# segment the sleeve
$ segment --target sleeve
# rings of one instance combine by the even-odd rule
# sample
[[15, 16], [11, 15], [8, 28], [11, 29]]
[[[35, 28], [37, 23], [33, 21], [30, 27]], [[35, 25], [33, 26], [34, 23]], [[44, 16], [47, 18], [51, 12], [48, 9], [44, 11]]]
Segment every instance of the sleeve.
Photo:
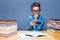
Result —
[[47, 31], [47, 19], [45, 19], [42, 30], [45, 31]]
[[41, 24], [36, 25], [38, 26], [38, 30], [42, 30], [44, 26], [45, 20], [45, 18], [41, 19]]
[[27, 20], [27, 30], [31, 31], [32, 29], [33, 31], [33, 27], [30, 27], [31, 18], [29, 17]]

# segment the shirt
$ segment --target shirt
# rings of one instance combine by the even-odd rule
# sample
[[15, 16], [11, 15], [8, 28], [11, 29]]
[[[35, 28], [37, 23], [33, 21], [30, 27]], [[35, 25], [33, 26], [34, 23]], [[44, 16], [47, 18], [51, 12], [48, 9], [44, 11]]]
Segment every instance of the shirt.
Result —
[[45, 18], [41, 15], [38, 16], [38, 20], [42, 21], [41, 22], [41, 24], [35, 24], [35, 29], [33, 25], [33, 27], [30, 27], [30, 22], [34, 20], [34, 15], [32, 15], [28, 18], [27, 25], [28, 25], [27, 29], [30, 30], [42, 30], [45, 20]]

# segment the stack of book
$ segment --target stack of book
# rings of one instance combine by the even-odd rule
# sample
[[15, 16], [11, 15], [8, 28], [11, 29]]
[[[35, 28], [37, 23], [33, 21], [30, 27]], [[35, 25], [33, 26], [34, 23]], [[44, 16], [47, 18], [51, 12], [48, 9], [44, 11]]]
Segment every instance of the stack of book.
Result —
[[47, 25], [48, 28], [57, 29], [55, 30], [60, 30], [60, 20], [58, 19], [49, 19]]
[[49, 34], [57, 38], [58, 36], [59, 38], [60, 32], [60, 20], [58, 19], [49, 19], [47, 24], [48, 30], [47, 29], [48, 34]]
[[17, 34], [17, 24], [16, 20], [0, 20], [0, 37], [4, 37], [8, 38], [9, 37]]

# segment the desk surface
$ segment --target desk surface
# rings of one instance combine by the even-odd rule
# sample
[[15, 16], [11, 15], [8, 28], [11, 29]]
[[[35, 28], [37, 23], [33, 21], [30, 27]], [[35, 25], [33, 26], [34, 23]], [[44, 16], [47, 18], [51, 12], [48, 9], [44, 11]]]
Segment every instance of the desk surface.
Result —
[[59, 40], [60, 38], [55, 38], [58, 37], [60, 36], [60, 35], [55, 37], [48, 34], [47, 31], [45, 31], [43, 32], [49, 35], [47, 36], [40, 37], [32, 38], [28, 39], [30, 38], [27, 39], [22, 39], [18, 34], [21, 34], [27, 32], [32, 32], [30, 31], [18, 31], [18, 33], [17, 35], [12, 36], [8, 38], [0, 38], [0, 40]]

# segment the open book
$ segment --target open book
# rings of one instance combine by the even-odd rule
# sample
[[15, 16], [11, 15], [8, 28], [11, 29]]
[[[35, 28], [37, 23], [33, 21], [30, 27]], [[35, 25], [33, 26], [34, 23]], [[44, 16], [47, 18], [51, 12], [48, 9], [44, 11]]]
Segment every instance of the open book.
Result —
[[22, 33], [24, 34], [20, 34], [18, 35], [22, 38], [32, 38], [44, 36], [48, 35], [38, 31], [31, 31], [33, 32]]

